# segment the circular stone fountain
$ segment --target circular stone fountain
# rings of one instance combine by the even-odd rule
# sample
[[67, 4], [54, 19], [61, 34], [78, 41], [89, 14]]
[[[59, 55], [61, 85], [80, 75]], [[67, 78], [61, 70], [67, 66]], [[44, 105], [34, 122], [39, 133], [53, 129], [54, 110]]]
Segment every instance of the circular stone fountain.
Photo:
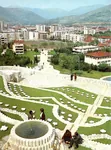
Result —
[[9, 147], [8, 150], [10, 149], [13, 150], [51, 150], [54, 141], [55, 135], [54, 130], [50, 124], [48, 122], [39, 120], [27, 120], [29, 121], [25, 121], [21, 122], [13, 127], [10, 134], [8, 142], [4, 145], [4, 150], [7, 148], [5, 147]]

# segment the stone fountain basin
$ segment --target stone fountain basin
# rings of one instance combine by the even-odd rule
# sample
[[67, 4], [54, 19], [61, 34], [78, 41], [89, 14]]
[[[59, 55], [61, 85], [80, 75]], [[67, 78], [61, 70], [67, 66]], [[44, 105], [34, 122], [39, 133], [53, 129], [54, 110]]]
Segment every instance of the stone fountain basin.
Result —
[[15, 133], [20, 137], [27, 139], [30, 139], [39, 138], [45, 135], [48, 131], [48, 126], [42, 122], [32, 121], [28, 121], [30, 122], [25, 122], [21, 124], [15, 129]]

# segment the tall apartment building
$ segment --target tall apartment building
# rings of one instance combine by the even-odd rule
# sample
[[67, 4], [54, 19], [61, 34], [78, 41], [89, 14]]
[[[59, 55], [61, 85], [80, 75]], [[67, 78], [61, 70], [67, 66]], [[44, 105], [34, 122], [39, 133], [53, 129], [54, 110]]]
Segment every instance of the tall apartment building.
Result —
[[61, 25], [55, 24], [54, 24], [50, 26], [50, 32], [53, 32], [61, 30]]
[[2, 32], [4, 28], [4, 22], [2, 21], [0, 21], [0, 32]]
[[36, 25], [36, 31], [41, 32], [45, 32], [45, 30], [46, 26], [44, 25]]
[[96, 30], [91, 28], [86, 28], [88, 27], [84, 26], [84, 34], [86, 35], [91, 34], [92, 35], [96, 33]]

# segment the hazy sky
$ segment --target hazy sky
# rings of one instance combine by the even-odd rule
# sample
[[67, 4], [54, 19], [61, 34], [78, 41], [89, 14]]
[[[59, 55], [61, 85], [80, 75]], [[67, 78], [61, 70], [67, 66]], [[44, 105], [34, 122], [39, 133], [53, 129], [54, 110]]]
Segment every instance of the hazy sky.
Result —
[[111, 0], [0, 0], [0, 6], [6, 7], [9, 6], [18, 6], [38, 8], [60, 8], [68, 10], [82, 6], [91, 5], [101, 4], [105, 4], [106, 5], [111, 4]]

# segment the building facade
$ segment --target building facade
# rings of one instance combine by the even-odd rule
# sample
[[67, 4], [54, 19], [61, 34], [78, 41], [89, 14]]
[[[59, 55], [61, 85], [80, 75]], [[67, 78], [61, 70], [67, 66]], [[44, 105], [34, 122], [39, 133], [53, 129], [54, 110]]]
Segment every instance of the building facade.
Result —
[[13, 45], [13, 52], [15, 52], [17, 54], [24, 54], [24, 45], [23, 41], [15, 41]]
[[89, 51], [98, 51], [98, 46], [81, 46], [77, 47], [74, 47], [73, 50], [74, 53], [87, 53]]
[[111, 52], [97, 51], [99, 52], [95, 52], [87, 53], [85, 56], [85, 62], [89, 64], [97, 65], [98, 67], [98, 65], [103, 63], [107, 64], [111, 66]]

